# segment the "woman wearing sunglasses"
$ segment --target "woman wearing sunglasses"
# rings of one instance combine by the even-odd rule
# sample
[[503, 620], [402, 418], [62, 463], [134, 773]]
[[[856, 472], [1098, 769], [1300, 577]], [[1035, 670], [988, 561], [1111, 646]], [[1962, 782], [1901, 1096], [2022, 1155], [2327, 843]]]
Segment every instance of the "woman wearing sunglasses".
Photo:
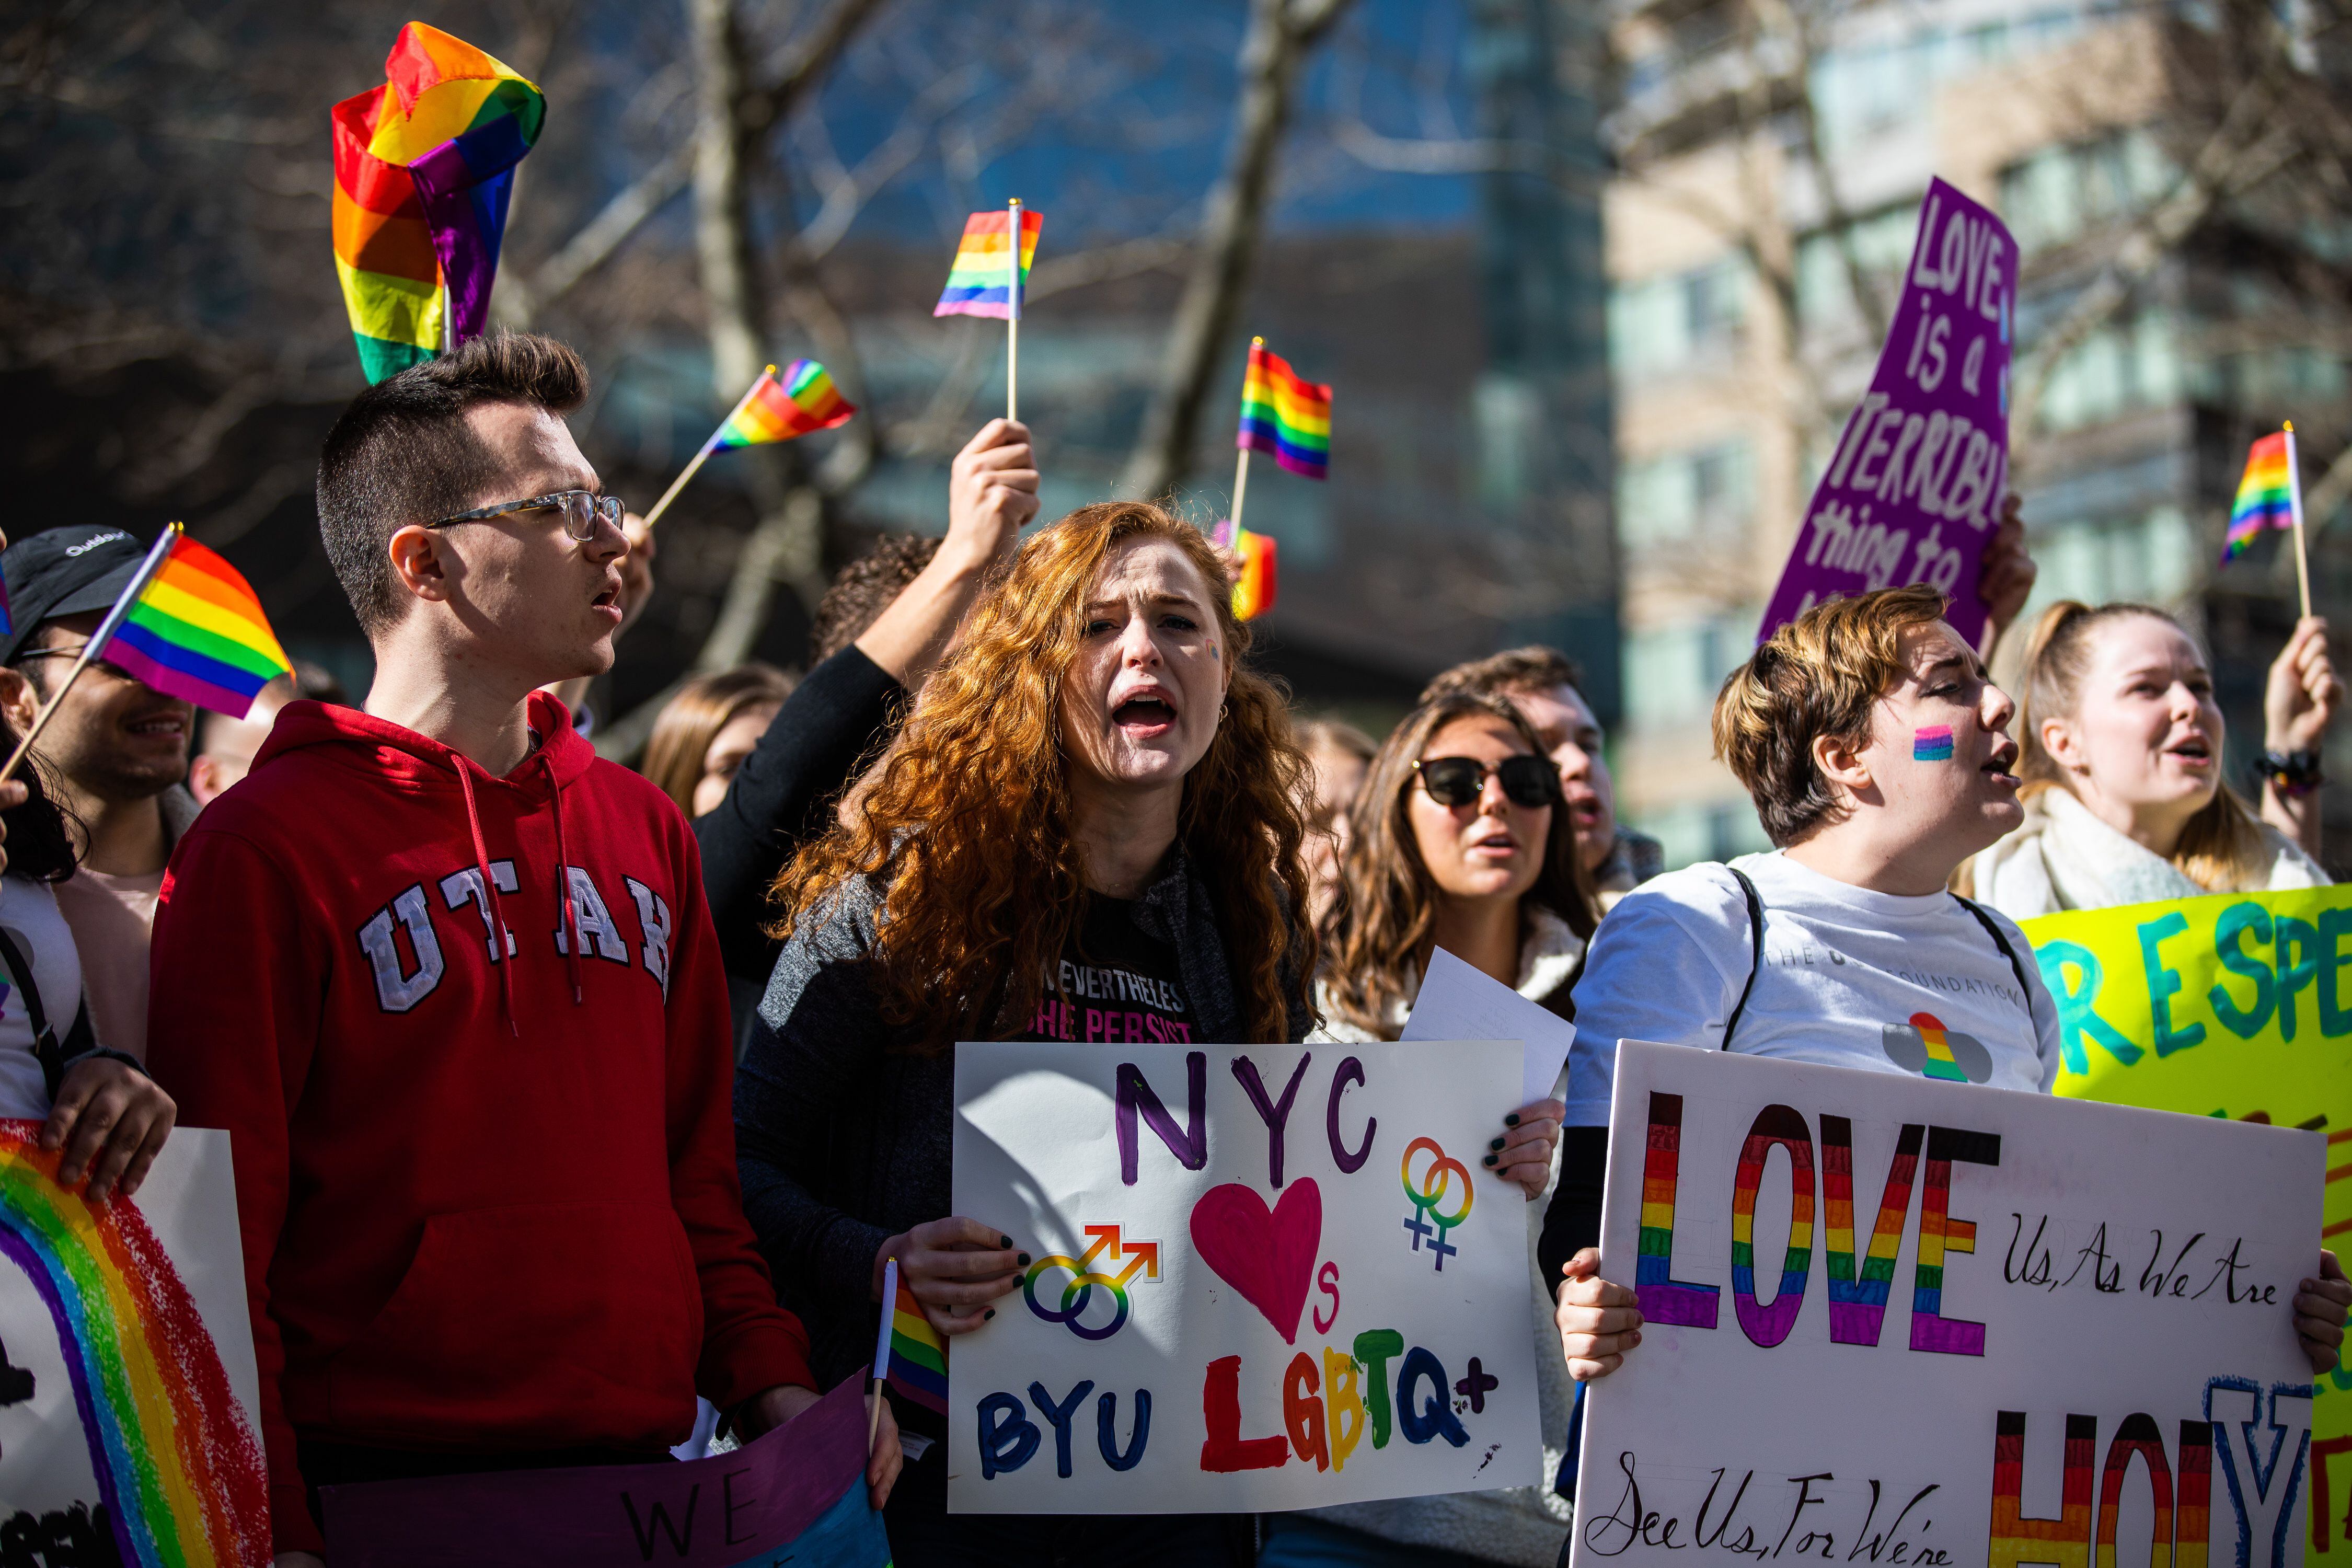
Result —
[[[1507, 700], [1456, 692], [1427, 702], [1406, 718], [1376, 753], [1349, 814], [1354, 835], [1342, 861], [1339, 900], [1324, 926], [1328, 961], [1318, 994], [1327, 1024], [1315, 1038], [1357, 1041], [1397, 1038], [1434, 947], [1441, 947], [1560, 1016], [1598, 914], [1556, 770], [1528, 723]], [[1567, 1532], [1567, 1509], [1534, 1487], [1270, 1515], [1259, 1568], [1304, 1568], [1310, 1564], [1551, 1564]], [[1538, 1199], [1550, 1182], [1562, 1102], [1547, 1099], [1512, 1112], [1483, 1156], [1486, 1167]], [[1542, 1209], [1530, 1202], [1526, 1210], [1547, 1442], [1558, 1458], [1573, 1394], [1549, 1330], [1550, 1295], [1531, 1264]]]

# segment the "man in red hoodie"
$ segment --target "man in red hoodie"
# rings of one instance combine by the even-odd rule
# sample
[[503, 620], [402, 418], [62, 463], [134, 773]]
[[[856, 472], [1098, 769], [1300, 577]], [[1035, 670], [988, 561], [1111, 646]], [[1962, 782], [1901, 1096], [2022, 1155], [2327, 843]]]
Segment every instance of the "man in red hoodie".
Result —
[[[658, 789], [593, 753], [541, 686], [609, 667], [626, 546], [618, 514], [561, 418], [583, 400], [587, 374], [572, 350], [546, 339], [502, 332], [390, 378], [357, 397], [326, 440], [316, 489], [324, 545], [377, 658], [364, 712], [299, 700], [286, 707], [245, 781], [215, 801], [178, 844], [162, 894], [152, 955], [152, 1069], [179, 1097], [182, 1124], [230, 1130], [280, 1566], [319, 1562], [318, 1487], [418, 1475], [655, 1459], [690, 1432], [698, 1390], [751, 1437], [815, 1401], [802, 1325], [779, 1307], [740, 1210], [731, 1123], [729, 1003], [689, 826]], [[878, 1505], [899, 1465], [894, 1431], [868, 1474]]]

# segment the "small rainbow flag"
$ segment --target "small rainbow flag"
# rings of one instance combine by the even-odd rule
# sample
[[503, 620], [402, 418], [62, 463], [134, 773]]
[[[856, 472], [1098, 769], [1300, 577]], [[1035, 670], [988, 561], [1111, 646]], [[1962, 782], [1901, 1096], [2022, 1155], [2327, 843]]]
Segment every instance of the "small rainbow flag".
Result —
[[804, 359], [793, 362], [780, 376], [770, 365], [743, 401], [713, 435], [706, 449], [715, 451], [790, 440], [811, 432], [835, 427], [847, 421], [857, 410], [838, 393], [825, 367], [815, 362]]
[[2298, 500], [2291, 436], [2283, 429], [2253, 442], [2233, 504], [2221, 560], [2223, 565], [2245, 553], [2265, 525], [2281, 530], [2292, 529]]
[[1211, 535], [1213, 542], [1239, 556], [1242, 571], [1232, 590], [1232, 611], [1237, 620], [1247, 621], [1273, 608], [1278, 590], [1278, 554], [1276, 542], [1272, 537], [1240, 529], [1229, 520], [1221, 520]]
[[242, 720], [264, 685], [290, 671], [290, 662], [277, 640], [257, 598], [243, 576], [216, 552], [184, 535], [173, 523], [91, 639], [90, 658], [106, 660], [158, 690]]
[[935, 318], [958, 313], [1018, 321], [1022, 313], [1022, 300], [1042, 225], [1042, 215], [1034, 209], [1019, 208], [1020, 239], [1019, 274], [1022, 289], [1013, 289], [1009, 254], [1012, 208], [975, 213], [969, 216], [946, 287], [934, 311]]
[[58, 1181], [61, 1152], [41, 1150], [37, 1121], [0, 1121], [0, 1256], [23, 1270], [54, 1321], [116, 1556], [129, 1568], [236, 1568], [269, 1560], [268, 1475], [262, 1450], [188, 1289], [136, 1204], [120, 1199], [95, 1205]]
[[947, 1410], [947, 1348], [943, 1337], [931, 1325], [903, 1279], [899, 1279], [891, 1309], [887, 1385], [916, 1405], [944, 1416]]
[[1328, 478], [1331, 387], [1301, 380], [1286, 361], [1255, 342], [1249, 352], [1236, 446], [1273, 455], [1281, 468], [1318, 481]]
[[371, 384], [436, 356], [445, 345], [477, 337], [484, 327], [512, 188], [513, 169], [535, 143], [545, 116], [541, 89], [485, 52], [428, 25], [413, 21], [403, 27], [385, 62], [385, 83], [342, 100], [331, 112], [336, 179], [331, 222], [337, 268], [362, 367]]

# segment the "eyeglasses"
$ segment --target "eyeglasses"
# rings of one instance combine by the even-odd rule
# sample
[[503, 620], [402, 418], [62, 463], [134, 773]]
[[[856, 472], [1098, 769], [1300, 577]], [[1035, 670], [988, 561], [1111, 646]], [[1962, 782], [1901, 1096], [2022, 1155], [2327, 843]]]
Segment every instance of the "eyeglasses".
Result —
[[[89, 645], [86, 642], [68, 646], [56, 646], [22, 649], [11, 660], [11, 665], [18, 665], [33, 659], [50, 658], [78, 658]], [[92, 661], [89, 668], [92, 671], [103, 673], [121, 681], [136, 681], [138, 678], [110, 660], [100, 658]]]
[[486, 520], [507, 514], [542, 510], [560, 510], [566, 535], [576, 542], [588, 543], [597, 536], [599, 521], [620, 527], [625, 509], [620, 498], [610, 494], [597, 495], [578, 488], [522, 500], [470, 510], [425, 525], [433, 529], [461, 521]]
[[1481, 797], [1488, 775], [1499, 778], [1506, 797], [1517, 805], [1531, 807], [1553, 805], [1560, 798], [1558, 769], [1545, 757], [1521, 754], [1490, 764], [1471, 757], [1456, 756], [1423, 760], [1413, 763], [1423, 789], [1439, 805], [1454, 809], [1472, 805]]

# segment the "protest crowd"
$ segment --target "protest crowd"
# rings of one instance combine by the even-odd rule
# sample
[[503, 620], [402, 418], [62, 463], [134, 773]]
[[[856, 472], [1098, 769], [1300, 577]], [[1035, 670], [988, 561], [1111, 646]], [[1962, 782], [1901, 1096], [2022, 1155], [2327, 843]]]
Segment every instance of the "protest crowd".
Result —
[[[251, 694], [192, 701], [166, 647], [121, 629], [158, 570], [213, 573], [209, 553], [78, 523], [23, 535], [1, 552], [0, 739], [29, 757], [1, 778], [0, 1117], [37, 1121], [58, 1183], [100, 1207], [134, 1198], [178, 1128], [227, 1131], [267, 1464], [268, 1539], [279, 1568], [331, 1563], [322, 1488], [643, 1464], [758, 1442], [865, 1369], [894, 1311], [946, 1352], [988, 1331], [1033, 1263], [999, 1215], [955, 1212], [957, 1041], [1358, 1044], [1398, 1041], [1440, 950], [1577, 1030], [1551, 1091], [1498, 1114], [1475, 1177], [1482, 1204], [1523, 1212], [1548, 1483], [1260, 1514], [1159, 1513], [1109, 1539], [1089, 1515], [949, 1512], [948, 1429], [936, 1405], [877, 1390], [864, 1481], [901, 1564], [1564, 1564], [1583, 1388], [1643, 1355], [1633, 1260], [1601, 1249], [1613, 1079], [1622, 1039], [2049, 1094], [2065, 1051], [2060, 1010], [2021, 921], [2152, 900], [2320, 888], [2320, 757], [2344, 700], [2324, 619], [2302, 618], [2269, 671], [2259, 770], [2243, 793], [2222, 775], [2227, 733], [2204, 649], [2162, 608], [2062, 602], [2021, 623], [2036, 576], [2017, 497], [1991, 505], [1982, 560], [1953, 593], [1925, 580], [1820, 599], [1776, 624], [1715, 700], [1714, 751], [1748, 791], [1772, 851], [1668, 870], [1659, 844], [1620, 821], [1604, 736], [1577, 666], [1555, 648], [1518, 647], [1444, 671], [1385, 737], [1304, 712], [1252, 660], [1253, 545], [1137, 499], [1039, 520], [1040, 465], [1024, 424], [991, 418], [956, 456], [938, 539], [887, 538], [834, 583], [803, 674], [746, 664], [680, 686], [634, 770], [595, 754], [588, 692], [658, 586], [654, 522], [606, 489], [565, 422], [592, 391], [581, 355], [551, 337], [490, 330], [373, 372], [326, 437], [315, 484], [323, 547], [375, 660], [363, 695], [291, 660]], [[2316, 1373], [2336, 1364], [2352, 1282], [2317, 1246], [2284, 1311]], [[1310, 386], [1267, 355], [1264, 395], [1286, 467], [1318, 468]], [[1932, 1011], [1972, 1055], [1948, 1073], [1898, 1059], [1886, 1022]], [[812, 430], [849, 413], [805, 361], [785, 375]], [[181, 588], [228, 614], [251, 596], [231, 572]], [[2003, 638], [2022, 639], [2020, 689], [1997, 686], [1988, 664]], [[206, 668], [236, 667], [232, 614]]]

